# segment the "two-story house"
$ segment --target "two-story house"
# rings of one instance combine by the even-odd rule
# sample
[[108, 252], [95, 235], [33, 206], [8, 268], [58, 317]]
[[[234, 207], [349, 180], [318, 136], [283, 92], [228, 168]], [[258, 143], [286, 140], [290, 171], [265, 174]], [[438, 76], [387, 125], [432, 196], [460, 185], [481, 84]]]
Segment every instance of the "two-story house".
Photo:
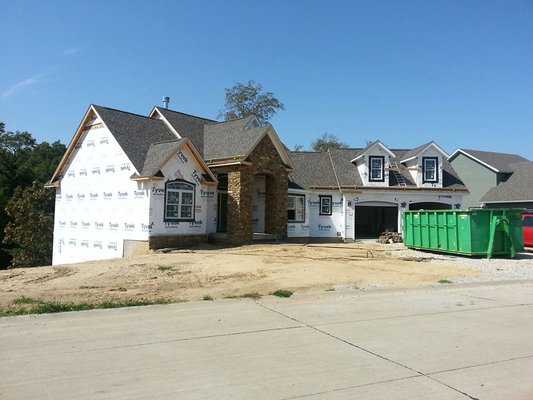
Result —
[[[528, 162], [528, 160], [516, 154], [501, 153], [458, 148], [450, 156], [448, 160], [469, 190], [469, 194], [465, 196], [463, 207], [467, 208], [474, 207], [479, 207], [485, 202], [481, 199], [492, 189], [507, 181], [513, 174], [517, 166], [522, 163]], [[511, 202], [521, 198], [520, 191], [526, 188], [525, 181], [521, 180], [516, 183], [517, 189], [509, 190], [509, 196], [505, 196], [505, 188], [510, 185], [500, 186], [497, 192], [500, 193], [492, 200], [501, 202], [503, 207], [505, 202]], [[511, 183], [517, 181], [516, 176]], [[489, 196], [487, 200], [492, 199]]]
[[379, 140], [364, 148], [336, 149], [321, 153], [315, 152], [291, 152], [291, 158], [294, 164], [294, 171], [289, 174], [289, 208], [287, 229], [289, 238], [335, 238], [350, 240], [361, 238], [376, 237], [384, 231], [402, 232], [402, 214], [403, 210], [461, 208], [463, 195], [467, 194], [467, 190], [447, 161], [448, 154], [432, 141], [413, 149], [390, 149]]
[[261, 125], [254, 116], [221, 122], [155, 107], [147, 117], [91, 104], [84, 116], [64, 156], [47, 186], [56, 189], [56, 204], [53, 255], [54, 264], [113, 258], [166, 247], [181, 247], [205, 241], [215, 235], [232, 243], [249, 243], [257, 237], [302, 239], [351, 240], [362, 237], [374, 237], [387, 230], [401, 231], [401, 212], [407, 209], [460, 207], [466, 190], [446, 160], [447, 154], [433, 142], [411, 150], [391, 149], [378, 141], [362, 149], [340, 149], [321, 153], [288, 151], [271, 125]]

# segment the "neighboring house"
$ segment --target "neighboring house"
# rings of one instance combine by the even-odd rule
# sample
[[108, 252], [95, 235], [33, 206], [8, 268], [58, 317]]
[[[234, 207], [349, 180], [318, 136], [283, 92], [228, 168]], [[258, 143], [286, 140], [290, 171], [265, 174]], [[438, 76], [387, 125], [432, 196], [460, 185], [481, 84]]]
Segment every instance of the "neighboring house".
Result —
[[533, 212], [533, 162], [522, 162], [524, 163], [511, 164], [513, 171], [512, 175], [505, 181], [500, 183], [495, 187], [490, 189], [480, 200], [482, 204], [490, 208], [524, 208]]
[[447, 154], [433, 142], [408, 150], [389, 149], [378, 141], [363, 149], [340, 149], [322, 153], [300, 152], [289, 153], [270, 124], [262, 126], [254, 116], [219, 122], [154, 106], [148, 117], [94, 105], [90, 105], [48, 186], [56, 189], [53, 264], [119, 257], [166, 247], [180, 247], [207, 241], [211, 234], [232, 243], [248, 243], [258, 236], [299, 239], [351, 240], [362, 237], [374, 237], [386, 230], [401, 231], [401, 212], [407, 209], [460, 208], [466, 189], [447, 161]]
[[468, 192], [447, 161], [447, 154], [434, 142], [427, 143], [414, 149], [390, 149], [378, 140], [363, 149], [337, 149], [326, 152], [292, 152], [291, 156], [295, 169], [289, 176], [289, 204], [287, 232], [289, 237], [311, 238], [318, 237], [351, 240], [361, 238], [376, 237], [384, 231], [402, 231], [402, 214], [403, 210], [460, 208], [463, 196]]
[[448, 160], [468, 189], [470, 193], [464, 198], [463, 207], [468, 208], [481, 206], [481, 199], [489, 190], [508, 180], [514, 172], [514, 164], [518, 163], [527, 162], [528, 160], [518, 155], [465, 149], [459, 148], [451, 154]]

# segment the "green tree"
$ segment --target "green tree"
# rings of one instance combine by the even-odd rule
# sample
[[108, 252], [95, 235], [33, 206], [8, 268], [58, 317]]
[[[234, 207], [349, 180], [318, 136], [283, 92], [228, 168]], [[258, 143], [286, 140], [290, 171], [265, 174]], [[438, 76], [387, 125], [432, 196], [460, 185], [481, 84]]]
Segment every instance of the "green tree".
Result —
[[311, 146], [314, 151], [323, 152], [330, 150], [328, 149], [345, 148], [350, 147], [345, 143], [340, 141], [335, 134], [328, 133], [324, 133], [317, 139], [312, 142]]
[[36, 181], [28, 188], [17, 187], [6, 206], [6, 211], [10, 219], [5, 229], [4, 243], [15, 245], [9, 251], [13, 257], [11, 266], [18, 267], [25, 267], [43, 265], [49, 265], [51, 261], [53, 237], [54, 211], [54, 192], [44, 188], [42, 184]]
[[272, 92], [262, 92], [263, 88], [261, 84], [256, 84], [254, 80], [250, 80], [247, 84], [240, 83], [236, 83], [233, 87], [225, 89], [225, 108], [219, 112], [219, 116], [227, 120], [253, 115], [257, 117], [261, 124], [265, 124], [276, 114], [278, 110], [285, 110], [284, 104], [275, 97]]
[[0, 249], [0, 269], [7, 268], [11, 262], [11, 256], [17, 248], [14, 241], [4, 241], [4, 231], [10, 219], [6, 211], [6, 207], [17, 187], [24, 188], [30, 187], [34, 181], [43, 185], [52, 175], [61, 158], [66, 151], [66, 147], [58, 141], [51, 144], [44, 142], [38, 144], [29, 132], [17, 132], [6, 131], [4, 122], [0, 122], [0, 243], [5, 244]]

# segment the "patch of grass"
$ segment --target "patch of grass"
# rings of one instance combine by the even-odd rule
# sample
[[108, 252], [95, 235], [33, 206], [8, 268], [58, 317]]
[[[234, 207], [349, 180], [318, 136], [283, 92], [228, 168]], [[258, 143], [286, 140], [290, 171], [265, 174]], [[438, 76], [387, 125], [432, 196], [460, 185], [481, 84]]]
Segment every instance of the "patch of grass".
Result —
[[75, 311], [82, 311], [96, 309], [104, 309], [142, 306], [158, 304], [167, 304], [170, 302], [166, 300], [158, 300], [152, 301], [144, 299], [138, 300], [112, 301], [108, 301], [96, 304], [83, 302], [81, 303], [75, 303], [71, 302], [67, 303], [63, 303], [55, 301], [42, 301], [22, 296], [12, 301], [13, 304], [22, 305], [33, 304], [33, 307], [25, 307], [3, 310], [0, 311], [0, 317], [34, 314], [40, 314], [55, 313]]
[[445, 284], [450, 284], [454, 282], [451, 281], [446, 279], [442, 279], [438, 281], [438, 283]]
[[335, 288], [329, 288], [324, 291], [328, 292], [335, 291]]
[[168, 271], [173, 269], [173, 266], [159, 266], [158, 265], [157, 270], [163, 272]]
[[22, 304], [35, 304], [41, 302], [38, 300], [34, 299], [30, 297], [27, 297], [23, 295], [13, 300], [12, 303], [13, 304], [17, 305]]
[[212, 301], [215, 299], [212, 296], [208, 295], [204, 295], [202, 299], [205, 301]]
[[288, 290], [283, 289], [279, 289], [275, 291], [270, 294], [279, 297], [287, 298], [292, 296], [293, 294], [293, 292]]

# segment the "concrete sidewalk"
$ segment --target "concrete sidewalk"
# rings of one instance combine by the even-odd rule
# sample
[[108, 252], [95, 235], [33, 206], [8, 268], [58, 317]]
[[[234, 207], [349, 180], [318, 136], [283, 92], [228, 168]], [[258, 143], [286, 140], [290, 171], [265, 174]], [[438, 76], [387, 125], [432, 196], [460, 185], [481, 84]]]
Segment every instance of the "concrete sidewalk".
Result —
[[479, 286], [456, 286], [410, 290], [296, 295], [289, 299], [266, 297], [256, 302], [249, 300], [221, 300], [160, 306], [6, 318], [0, 319], [0, 399], [388, 399], [533, 399], [533, 281], [516, 283]]

